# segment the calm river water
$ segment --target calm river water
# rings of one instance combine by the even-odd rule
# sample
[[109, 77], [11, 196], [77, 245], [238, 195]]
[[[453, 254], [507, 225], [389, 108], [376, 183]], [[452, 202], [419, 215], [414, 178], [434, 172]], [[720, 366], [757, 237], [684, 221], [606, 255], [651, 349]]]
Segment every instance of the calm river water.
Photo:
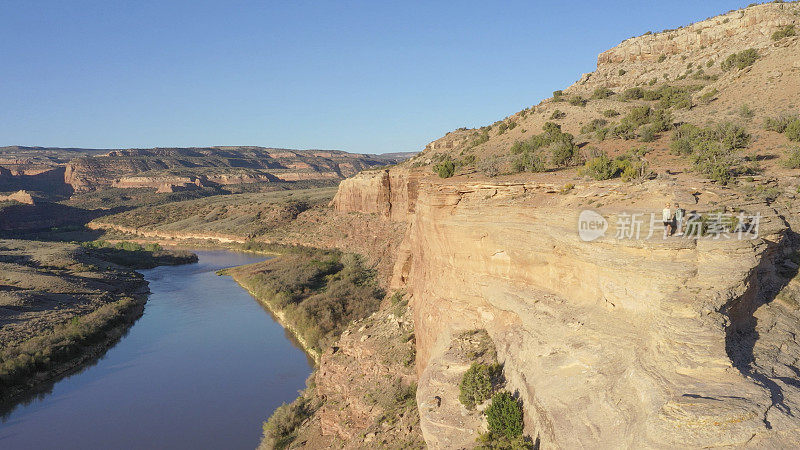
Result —
[[0, 448], [16, 449], [79, 448], [189, 448], [252, 449], [259, 443], [262, 423], [276, 407], [295, 398], [311, 371], [310, 363], [303, 351], [291, 341], [281, 326], [244, 290], [229, 277], [214, 274], [217, 269], [260, 261], [263, 257], [224, 251], [197, 251], [199, 264], [142, 270], [150, 284], [151, 293], [143, 315], [123, 338], [94, 365], [55, 384], [50, 391], [8, 413], [0, 424]]

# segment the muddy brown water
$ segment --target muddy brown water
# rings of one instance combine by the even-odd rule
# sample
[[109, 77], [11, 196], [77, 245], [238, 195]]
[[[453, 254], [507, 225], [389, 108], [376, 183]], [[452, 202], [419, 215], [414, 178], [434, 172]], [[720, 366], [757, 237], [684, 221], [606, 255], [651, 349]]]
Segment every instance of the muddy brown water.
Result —
[[130, 329], [127, 334], [90, 367], [57, 382], [38, 397], [17, 405], [3, 417], [0, 427], [0, 449], [38, 449], [183, 448], [252, 449], [259, 443], [263, 422], [276, 407], [295, 398], [311, 371], [311, 363], [307, 356], [267, 311], [229, 277], [215, 275], [218, 269], [256, 262], [265, 259], [255, 255], [225, 251], [200, 251], [198, 264], [141, 270], [150, 284], [151, 293], [143, 315]]

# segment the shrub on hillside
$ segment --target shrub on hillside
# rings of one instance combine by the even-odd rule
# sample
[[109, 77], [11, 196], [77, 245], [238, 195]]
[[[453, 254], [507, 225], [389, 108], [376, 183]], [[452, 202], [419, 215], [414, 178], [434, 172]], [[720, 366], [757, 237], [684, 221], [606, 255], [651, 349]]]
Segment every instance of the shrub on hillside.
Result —
[[741, 70], [755, 63], [755, 62], [760, 56], [756, 49], [751, 48], [737, 53], [732, 54], [722, 62], [720, 67], [725, 71], [735, 68]]
[[612, 90], [606, 87], [599, 87], [594, 90], [592, 95], [591, 98], [594, 99], [605, 99], [613, 95], [614, 93]]
[[594, 132], [600, 129], [608, 123], [607, 120], [601, 118], [597, 118], [586, 124], [581, 127], [581, 134], [585, 134]]
[[436, 173], [442, 178], [448, 178], [453, 176], [455, 171], [455, 164], [452, 160], [448, 158], [448, 159], [434, 165], [433, 169], [435, 173]]
[[557, 90], [553, 92], [553, 100], [557, 102], [560, 102], [564, 100], [563, 97], [563, 91], [561, 90]]
[[518, 155], [513, 165], [515, 171], [528, 171], [537, 172], [545, 170], [544, 160], [539, 151], [549, 151], [551, 158], [551, 162], [554, 166], [559, 167], [570, 164], [577, 150], [571, 134], [562, 132], [560, 125], [548, 121], [543, 127], [543, 133], [533, 136], [525, 141], [519, 141], [512, 145], [510, 151], [512, 155]]
[[604, 151], [598, 156], [588, 159], [580, 172], [583, 175], [588, 176], [596, 180], [605, 180], [613, 178], [617, 176], [619, 172], [614, 160], [609, 157]]
[[459, 387], [460, 388], [459, 401], [471, 410], [477, 405], [491, 398], [495, 388], [498, 384], [502, 371], [502, 366], [498, 364], [487, 365], [482, 363], [474, 362], [464, 374]]
[[602, 112], [603, 116], [609, 118], [614, 117], [619, 115], [619, 112], [613, 109], [608, 109]]
[[727, 184], [734, 176], [752, 171], [743, 164], [744, 160], [737, 151], [749, 145], [751, 137], [742, 126], [731, 123], [724, 123], [713, 127], [701, 128], [688, 124], [684, 124], [673, 132], [671, 148], [677, 154], [689, 155], [695, 170], [722, 184]]
[[566, 113], [563, 112], [557, 109], [555, 110], [554, 110], [550, 117], [550, 120], [558, 120], [563, 118], [566, 117]]
[[791, 24], [781, 27], [773, 33], [771, 37], [773, 41], [781, 40], [783, 38], [795, 36], [796, 34], [795, 25]]
[[800, 119], [798, 116], [785, 114], [774, 118], [766, 118], [764, 122], [764, 129], [780, 133], [784, 133], [789, 124]]
[[785, 133], [788, 139], [792, 141], [800, 141], [800, 119], [795, 119], [788, 124], [785, 130]]
[[310, 405], [310, 401], [301, 395], [293, 402], [289, 404], [285, 403], [278, 407], [266, 422], [263, 423], [263, 434], [267, 441], [276, 449], [283, 449], [288, 447], [294, 439], [297, 428], [309, 417], [313, 414], [314, 410]]
[[486, 415], [490, 433], [512, 438], [522, 436], [524, 427], [523, 420], [523, 412], [521, 402], [514, 398], [507, 392], [500, 392], [492, 396], [491, 404], [486, 410]]
[[578, 95], [573, 95], [575, 96], [570, 97], [569, 102], [570, 105], [575, 106], [585, 107], [587, 103], [587, 99], [586, 101], [582, 96]]
[[796, 147], [791, 149], [787, 152], [787, 159], [785, 163], [786, 167], [793, 169], [800, 169], [800, 147]]
[[634, 149], [629, 152], [612, 159], [604, 152], [592, 157], [588, 158], [584, 166], [579, 172], [582, 176], [588, 176], [596, 180], [605, 180], [620, 177], [625, 181], [630, 181], [643, 178], [649, 173], [646, 162], [642, 157], [648, 152], [643, 149]]

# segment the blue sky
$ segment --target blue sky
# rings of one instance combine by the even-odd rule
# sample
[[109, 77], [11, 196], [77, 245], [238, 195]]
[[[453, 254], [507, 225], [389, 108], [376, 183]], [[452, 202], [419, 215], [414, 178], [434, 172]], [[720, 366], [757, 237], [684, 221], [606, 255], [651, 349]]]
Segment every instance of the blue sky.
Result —
[[168, 146], [252, 145], [294, 148], [329, 148], [368, 153], [420, 150], [426, 143], [455, 128], [481, 126], [536, 103], [595, 68], [597, 54], [636, 34], [680, 26], [747, 5], [751, 1], [616, 1], [554, 2], [512, 1], [493, 2], [397, 1], [120, 1], [0, 0], [0, 145], [28, 145], [109, 148]]

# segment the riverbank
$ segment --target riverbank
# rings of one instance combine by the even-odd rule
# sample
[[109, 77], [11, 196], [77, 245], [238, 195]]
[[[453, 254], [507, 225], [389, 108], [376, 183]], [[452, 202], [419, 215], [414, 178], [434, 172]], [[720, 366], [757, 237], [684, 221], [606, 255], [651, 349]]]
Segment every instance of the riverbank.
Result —
[[0, 345], [0, 402], [5, 406], [0, 408], [0, 412], [10, 409], [19, 400], [36, 395], [63, 377], [79, 370], [106, 352], [141, 315], [149, 292], [148, 283], [133, 267], [152, 267], [159, 264], [182, 264], [197, 261], [197, 256], [187, 252], [176, 253], [157, 248], [148, 250], [111, 247], [95, 248], [73, 244], [17, 240], [0, 240]]

